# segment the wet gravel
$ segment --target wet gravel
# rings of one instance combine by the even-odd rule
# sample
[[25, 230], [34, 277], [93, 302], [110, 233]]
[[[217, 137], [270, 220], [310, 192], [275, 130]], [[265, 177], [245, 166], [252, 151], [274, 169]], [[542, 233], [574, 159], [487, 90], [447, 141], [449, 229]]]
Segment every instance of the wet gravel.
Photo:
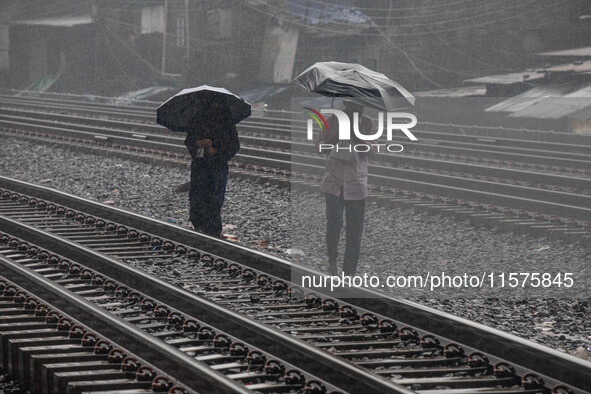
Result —
[[[569, 244], [530, 236], [504, 233], [437, 216], [417, 215], [410, 210], [392, 209], [368, 203], [363, 246], [358, 272], [376, 276], [418, 274], [428, 270], [452, 272], [481, 272], [487, 269], [518, 271], [522, 270], [587, 272], [591, 258], [591, 251], [578, 244]], [[189, 172], [184, 170], [92, 155], [5, 138], [0, 147], [0, 175], [33, 182], [183, 226], [188, 225], [188, 193], [177, 191], [178, 185], [189, 180]], [[222, 217], [227, 226], [225, 232], [236, 238], [240, 244], [299, 261], [322, 269], [325, 258], [324, 239], [324, 200], [319, 194], [292, 192], [273, 185], [230, 177]], [[450, 298], [431, 298], [424, 293], [406, 294], [417, 301], [517, 335], [584, 358], [589, 357], [591, 344], [591, 301], [589, 297], [576, 299], [564, 298], [556, 291], [543, 298], [518, 299], [511, 293], [500, 297], [496, 294], [459, 293]]]
[[10, 375], [4, 374], [2, 372], [0, 368], [0, 394], [19, 394], [27, 392], [22, 389], [18, 382], [12, 379]]

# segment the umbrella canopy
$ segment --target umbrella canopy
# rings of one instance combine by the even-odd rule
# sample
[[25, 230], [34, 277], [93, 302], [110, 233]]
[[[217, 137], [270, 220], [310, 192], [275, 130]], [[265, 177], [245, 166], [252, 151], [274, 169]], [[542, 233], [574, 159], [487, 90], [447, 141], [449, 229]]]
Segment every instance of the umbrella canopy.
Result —
[[394, 110], [397, 105], [396, 98], [402, 98], [414, 105], [415, 97], [398, 83], [390, 79], [383, 74], [366, 68], [358, 64], [335, 62], [317, 62], [294, 79], [294, 83], [312, 92], [334, 97], [352, 97], [361, 102], [382, 110]]
[[219, 114], [211, 113], [207, 113], [208, 104], [216, 100], [220, 101], [227, 108], [231, 115], [232, 120], [237, 123], [251, 115], [251, 106], [241, 98], [224, 88], [203, 85], [195, 88], [184, 89], [166, 101], [157, 108], [157, 122], [173, 131], [185, 132], [194, 119], [206, 116], [214, 117]]

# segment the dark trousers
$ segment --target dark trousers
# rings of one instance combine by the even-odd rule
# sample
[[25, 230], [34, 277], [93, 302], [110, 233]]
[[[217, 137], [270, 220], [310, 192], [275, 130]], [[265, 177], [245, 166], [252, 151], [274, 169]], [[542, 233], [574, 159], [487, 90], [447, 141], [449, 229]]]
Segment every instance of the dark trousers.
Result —
[[227, 165], [220, 164], [209, 160], [197, 159], [192, 161], [191, 172], [191, 188], [189, 193], [190, 205], [190, 220], [196, 230], [215, 236], [220, 236], [222, 231], [221, 209], [223, 205], [228, 175], [228, 170]]
[[329, 262], [336, 262], [338, 254], [338, 245], [341, 231], [343, 224], [343, 211], [345, 211], [346, 221], [346, 241], [343, 266], [343, 272], [347, 275], [353, 275], [356, 270], [359, 258], [364, 222], [366, 200], [344, 200], [343, 191], [339, 197], [325, 192], [326, 200], [326, 216], [327, 220], [326, 239]]

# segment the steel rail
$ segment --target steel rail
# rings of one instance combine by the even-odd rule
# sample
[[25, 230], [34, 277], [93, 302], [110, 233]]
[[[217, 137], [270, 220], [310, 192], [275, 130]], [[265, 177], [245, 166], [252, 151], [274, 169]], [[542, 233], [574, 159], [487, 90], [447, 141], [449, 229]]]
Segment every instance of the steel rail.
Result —
[[[84, 264], [73, 261], [21, 238], [2, 233], [0, 242], [6, 246], [0, 247], [0, 254], [62, 286], [67, 290], [80, 295], [98, 306], [132, 324], [136, 330], [144, 331], [184, 353], [194, 352], [197, 360], [209, 364], [209, 368], [216, 371], [225, 371], [224, 375], [235, 381], [240, 381], [251, 389], [255, 387], [247, 384], [251, 382], [250, 370], [261, 377], [252, 376], [253, 380], [263, 379], [259, 386], [265, 393], [271, 390], [284, 391], [296, 389], [299, 383], [303, 391], [323, 388], [336, 394], [340, 390], [306, 371], [302, 371], [280, 358], [276, 358], [240, 338], [232, 336], [200, 318], [186, 315], [163, 302], [158, 295], [152, 298], [100, 272], [94, 271]], [[266, 366], [277, 365], [277, 372], [266, 374]], [[302, 378], [291, 383], [292, 373]], [[241, 371], [246, 370], [246, 375], [236, 374], [237, 369]], [[183, 329], [178, 328], [182, 321]], [[286, 374], [279, 373], [282, 369]]]
[[50, 102], [79, 103], [91, 105], [103, 105], [111, 107], [117, 105], [114, 101], [119, 101], [122, 103], [129, 103], [129, 106], [133, 108], [139, 108], [154, 109], [161, 103], [147, 100], [138, 100], [120, 99], [116, 97], [111, 97], [65, 93], [50, 92], [18, 91], [8, 91], [5, 89], [0, 89], [0, 97], [9, 99], [26, 100], [31, 100], [45, 102]]
[[[4, 230], [14, 236], [25, 239], [34, 239], [36, 244], [50, 250], [55, 250], [65, 257], [77, 261], [84, 261], [85, 265], [105, 275], [117, 278], [128, 285], [152, 297], [160, 300], [191, 316], [196, 316], [203, 320], [207, 317], [207, 323], [240, 338], [295, 365], [308, 369], [312, 368], [314, 373], [337, 387], [346, 387], [348, 391], [356, 393], [398, 393], [409, 394], [413, 391], [368, 372], [348, 361], [334, 357], [304, 341], [282, 333], [277, 329], [261, 323], [249, 317], [233, 313], [227, 309], [199, 296], [107, 256], [73, 242], [0, 215], [0, 221]], [[121, 341], [123, 346], [127, 346], [126, 342]], [[192, 387], [193, 383], [184, 383]], [[184, 377], [180, 381], [187, 382]]]
[[[111, 338], [97, 335], [94, 329], [65, 313], [38, 294], [47, 295], [46, 288], [42, 287], [39, 293], [33, 293], [4, 277], [0, 277], [0, 367], [21, 383], [21, 387], [31, 392], [50, 392], [53, 387], [52, 382], [60, 378], [67, 384], [77, 384], [81, 377], [88, 379], [87, 383], [109, 385], [114, 389], [120, 390], [132, 386], [151, 386], [163, 377], [170, 386], [176, 383], [175, 392], [195, 393], [193, 390], [180, 386], [167, 373], [122, 347]], [[130, 361], [137, 362], [136, 369], [123, 370], [125, 356]], [[109, 359], [113, 351], [120, 355], [119, 359]], [[1, 265], [8, 260], [2, 257]], [[140, 370], [147, 374], [139, 375]], [[43, 368], [45, 373], [39, 370]], [[56, 376], [61, 372], [62, 376]]]
[[[531, 369], [560, 381], [564, 381], [583, 390], [591, 390], [591, 369], [588, 364], [581, 360], [485, 326], [408, 301], [364, 289], [354, 289], [343, 301], [386, 316], [404, 316], [406, 323], [448, 338], [460, 337], [465, 344]], [[53, 201], [58, 204], [74, 207], [89, 214], [94, 215], [154, 234], [166, 239], [171, 239], [199, 249], [205, 249], [212, 253], [290, 281], [294, 272], [298, 274], [321, 274], [284, 260], [242, 247], [214, 238], [206, 236], [172, 225], [56, 191], [18, 181], [7, 182], [2, 178], [2, 186], [18, 192]], [[539, 359], [544, 359], [544, 363], [540, 364]], [[376, 298], [364, 298], [368, 296]]]
[[[72, 103], [97, 104], [109, 106], [114, 106], [113, 101], [118, 100], [122, 102], [129, 102], [133, 108], [137, 108], [150, 110], [154, 110], [162, 103], [149, 100], [135, 100], [121, 99], [110, 97], [92, 96], [92, 101], [89, 101], [89, 97], [85, 95], [68, 94], [2, 89], [0, 95], [0, 97], [34, 100], [39, 100], [45, 102], [59, 101]], [[453, 132], [458, 132], [458, 128], [466, 128], [478, 130], [481, 132], [489, 133], [493, 136], [502, 136], [513, 137], [517, 132], [532, 137], [527, 139], [536, 139], [540, 136], [544, 138], [558, 138], [553, 142], [558, 142], [558, 140], [573, 138], [573, 143], [579, 138], [584, 136], [556, 132], [552, 130], [537, 130], [524, 128], [508, 127], [500, 127], [481, 125], [474, 125], [445, 123], [426, 121], [419, 121], [419, 124], [423, 124], [427, 126], [449, 129]], [[291, 115], [299, 114], [299, 112], [272, 110], [265, 110], [264, 113], [268, 114]]]
[[[113, 122], [112, 125], [119, 128], [107, 127], [100, 125], [81, 124], [66, 122], [37, 119], [21, 116], [12, 116], [0, 115], [0, 123], [5, 121], [7, 125], [29, 125], [33, 127], [37, 126], [46, 128], [41, 130], [50, 130], [53, 128], [58, 129], [58, 131], [71, 130], [71, 135], [87, 136], [100, 135], [127, 138], [131, 141], [138, 141], [145, 140], [169, 144], [174, 144], [184, 146], [184, 138], [177, 134], [147, 133], [140, 131], [121, 129], [121, 122]], [[266, 147], [275, 147], [289, 150], [290, 146], [289, 142], [259, 137], [254, 137], [247, 135], [240, 135], [240, 140], [247, 142], [258, 142]], [[99, 121], [95, 123], [103, 123], [103, 121]]]
[[[517, 154], [509, 152], [496, 150], [491, 151], [479, 149], [473, 150], [461, 147], [451, 146], [444, 146], [448, 143], [444, 141], [439, 142], [434, 141], [438, 145], [434, 145], [422, 141], [420, 145], [420, 150], [426, 152], [437, 154], [447, 154], [466, 155], [475, 154], [479, 157], [487, 157], [496, 160], [502, 159], [511, 161], [513, 160], [517, 161], [526, 159], [530, 162], [545, 166], [547, 165], [556, 166], [576, 167], [589, 168], [589, 164], [584, 161], [578, 160], [572, 160], [570, 161], [559, 158], [556, 160], [550, 156], [559, 156], [559, 152], [546, 151], [543, 156], [538, 156], [530, 153], [536, 153], [536, 150], [529, 149], [526, 154]], [[247, 120], [239, 126], [245, 129], [249, 129]], [[158, 126], [143, 125], [147, 128], [157, 129], [162, 127]], [[477, 144], [481, 148], [491, 144]], [[404, 142], [404, 139], [397, 139], [396, 142]], [[495, 145], [488, 146], [489, 150]], [[510, 147], [507, 149], [519, 149]], [[269, 144], [268, 140], [263, 143]], [[263, 117], [258, 120], [265, 120]], [[571, 156], [571, 158], [581, 156]]]
[[[582, 218], [589, 217], [588, 201], [591, 197], [581, 195], [514, 185], [508, 185], [453, 176], [425, 173], [416, 171], [371, 165], [376, 174], [370, 174], [371, 182], [386, 186], [408, 188], [421, 192], [433, 193], [451, 197], [461, 196], [463, 198], [489, 202], [498, 205], [513, 206], [517, 200], [521, 206], [559, 216]], [[295, 170], [320, 175], [323, 171], [323, 158], [291, 154], [286, 152], [267, 152], [261, 149], [245, 147], [237, 157], [246, 163], [265, 165], [271, 164], [281, 168]], [[130, 144], [153, 149], [164, 148], [174, 152], [185, 154], [185, 147], [179, 144], [161, 143], [149, 140], [137, 140], [132, 138], [111, 136], [111, 143]], [[56, 133], [67, 136], [73, 131], [65, 129], [51, 128]], [[98, 134], [79, 131], [74, 133], [85, 136], [90, 139]], [[536, 198], [525, 198], [534, 194]], [[46, 128], [34, 127], [39, 131]], [[502, 192], [492, 194], [493, 190]], [[445, 180], [444, 184], [440, 184], [441, 180]]]
[[582, 140], [588, 144], [577, 144], [562, 142], [533, 141], [521, 138], [486, 137], [481, 135], [468, 135], [452, 133], [438, 132], [429, 131], [413, 127], [412, 132], [420, 141], [424, 140], [435, 141], [443, 141], [454, 144], [465, 143], [493, 146], [497, 148], [516, 148], [559, 153], [591, 154], [591, 137], [588, 141]]
[[[531, 141], [539, 141], [563, 143], [576, 144], [589, 144], [589, 136], [571, 133], [542, 130], [523, 129], [498, 126], [472, 125], [448, 123], [448, 124], [426, 121], [423, 122], [419, 121], [418, 123], [421, 127], [428, 128], [442, 129], [448, 132], [458, 134], [465, 134], [478, 135], [482, 137], [501, 138], [513, 138], [517, 135], [526, 140]], [[438, 130], [431, 130], [435, 132]]]
[[[574, 218], [585, 221], [591, 219], [591, 209], [589, 205], [570, 205], [537, 199], [537, 195], [540, 189], [530, 188], [513, 185], [503, 185], [517, 187], [512, 191], [520, 191], [519, 195], [508, 195], [485, 190], [493, 190], [499, 188], [499, 184], [490, 182], [470, 180], [470, 188], [462, 187], [465, 180], [464, 178], [457, 178], [457, 186], [450, 186], [424, 181], [373, 174], [369, 174], [369, 181], [373, 184], [400, 188], [454, 198], [458, 198], [488, 204], [493, 204], [500, 207], [511, 207], [540, 212], [566, 218]], [[292, 164], [292, 170], [311, 173], [322, 174], [323, 167], [300, 163]], [[479, 181], [484, 190], [476, 190], [474, 187]], [[528, 194], [533, 198], [527, 198]]]
[[[418, 171], [372, 165], [370, 167], [373, 173], [369, 175], [370, 182], [383, 186], [409, 188], [416, 191], [485, 202], [503, 206], [516, 206], [559, 216], [586, 220], [591, 217], [590, 202], [591, 196], [544, 189], [479, 180], [449, 175], [435, 174]], [[323, 159], [318, 157], [246, 147], [237, 156], [238, 160], [251, 163], [256, 162], [262, 165], [270, 165], [266, 158], [274, 160], [273, 165], [280, 165], [280, 168], [288, 169], [320, 175], [322, 173]], [[126, 137], [110, 136], [110, 143], [129, 144], [154, 149], [165, 149], [185, 155], [185, 147], [179, 144], [166, 143]], [[11, 124], [29, 128], [38, 131], [48, 131], [66, 136], [72, 133], [83, 136], [90, 140], [101, 134], [97, 134], [60, 128], [30, 125], [17, 122], [7, 122]], [[259, 157], [252, 160], [252, 156]]]
[[[426, 173], [417, 171], [373, 165], [368, 176], [370, 183], [383, 186], [405, 188], [419, 192], [432, 193], [442, 196], [460, 198], [491, 203], [501, 206], [518, 206], [522, 208], [568, 217], [575, 217], [586, 220], [591, 219], [591, 195], [576, 194], [516, 185], [473, 179], [450, 175]], [[320, 175], [324, 170], [322, 159], [313, 160], [307, 156], [298, 156], [291, 165], [292, 171], [305, 172]]]
[[[591, 166], [589, 155], [566, 152], [541, 151], [534, 149], [526, 149], [483, 144], [458, 143], [451, 146], [445, 141], [423, 140], [418, 143], [409, 141], [397, 136], [391, 142], [396, 143], [404, 143], [408, 152], [427, 152], [439, 155], [453, 155], [519, 162], [523, 161], [548, 166], [582, 168], [590, 172]], [[178, 141], [182, 138], [134, 131], [117, 130], [100, 126], [78, 125], [73, 125], [69, 123], [63, 123], [62, 126], [72, 129], [84, 130], [105, 135], [113, 135], [124, 136], [126, 132], [135, 135], [135, 139], [144, 138], [159, 141]], [[240, 138], [259, 138], [258, 141], [264, 146], [280, 147], [286, 149], [305, 149], [311, 144], [294, 140], [290, 142], [274, 140], [270, 138], [252, 137], [245, 134]], [[31, 127], [54, 127], [61, 125], [55, 122], [46, 122], [45, 124], [33, 123], [31, 118], [10, 116], [0, 118], [6, 126], [27, 125]], [[250, 128], [240, 123], [239, 129], [244, 130]]]
[[[497, 381], [496, 377], [491, 377], [486, 379], [478, 380], [476, 377], [476, 380], [467, 379], [463, 379], [457, 380], [451, 379], [447, 381], [449, 384], [453, 384], [453, 387], [470, 387], [476, 384], [476, 385], [481, 384], [485, 385], [489, 384], [496, 385], [511, 382], [515, 379], [514, 378], [499, 376]], [[425, 378], [421, 378], [417, 380], [403, 380], [404, 382], [408, 382], [409, 386], [411, 381], [418, 382], [423, 386], [428, 385], [430, 381], [434, 384], [445, 384], [446, 380], [445, 378], [440, 377], [437, 379], [431, 378], [430, 380]], [[516, 373], [518, 373], [521, 375], [525, 376], [530, 373], [521, 367], [515, 366]], [[558, 385], [560, 384], [554, 380], [545, 376], [541, 377], [544, 381], [553, 385]], [[502, 360], [493, 359], [490, 355], [482, 355], [481, 353], [481, 357], [485, 357], [495, 363], [495, 365]], [[349, 356], [354, 356], [358, 358], [364, 354], [354, 351], [350, 352]], [[38, 212], [34, 215], [44, 222], [46, 221], [41, 217], [43, 216], [41, 212]], [[376, 352], [372, 351], [367, 354], [370, 356], [373, 354], [379, 354], [384, 351], [388, 351], [389, 350], [385, 350]], [[353, 327], [349, 323], [343, 327], [346, 331]], [[266, 323], [270, 324], [276, 324], [282, 322], [280, 321], [274, 320]], [[408, 327], [406, 328], [402, 328], [400, 336], [403, 336], [402, 332], [408, 333]], [[341, 342], [342, 343], [332, 344], [334, 346], [345, 345], [347, 343]], [[425, 350], [419, 351], [419, 353], [425, 352], [429, 352], [429, 345]], [[396, 354], [396, 352], [403, 352], [400, 350], [390, 350], [391, 353]], [[400, 359], [396, 361], [399, 363], [405, 363], [408, 362]], [[368, 364], [367, 362], [355, 362], [360, 365]], [[380, 362], [382, 362], [388, 365], [388, 362], [393, 360], [385, 360]], [[329, 331], [333, 328], [329, 327], [325, 327], [324, 329]], [[446, 359], [452, 362], [454, 361], [454, 357]], [[391, 371], [396, 374], [405, 373], [402, 371], [399, 372]], [[7, 224], [9, 226], [15, 222], [8, 221]], [[367, 313], [362, 313], [365, 311], [359, 311], [359, 314], [367, 315]], [[319, 332], [320, 327], [316, 327], [314, 331]], [[421, 338], [425, 338], [431, 334], [429, 333]], [[453, 344], [454, 348], [457, 348], [458, 344]], [[18, 227], [16, 230], [11, 228], [12, 231], [19, 231]], [[394, 324], [404, 324], [398, 321]], [[411, 351], [417, 353], [417, 348]], [[478, 372], [474, 369], [471, 369], [471, 372]], [[367, 342], [362, 342], [357, 343], [361, 345]], [[380, 365], [375, 361], [373, 361], [373, 364]], [[294, 322], [298, 320], [291, 319], [290, 321]], [[9, 210], [15, 210], [14, 206], [13, 208], [9, 208]], [[74, 224], [74, 221], [70, 220], [70, 223]], [[29, 211], [29, 213], [33, 213], [35, 211]], [[74, 256], [74, 258], [78, 259], [78, 256]], [[88, 275], [92, 275], [92, 273], [88, 273]], [[418, 339], [418, 335], [414, 338]], [[305, 339], [308, 337], [303, 337], [301, 338]], [[476, 349], [473, 349], [468, 351], [473, 351]], [[418, 369], [415, 373], [419, 373]], [[376, 371], [374, 372], [378, 373], [381, 371]], [[63, 221], [64, 224], [68, 221]], [[274, 279], [270, 278], [271, 282]], [[341, 354], [345, 355], [342, 352], [338, 354]], [[13, 203], [8, 205], [14, 205]], [[31, 217], [28, 214], [27, 217]], [[63, 236], [67, 238], [67, 235]], [[19, 250], [21, 245], [19, 244]], [[89, 237], [90, 235], [84, 236]], [[306, 312], [309, 313], [314, 313], [312, 312]], [[387, 340], [385, 343], [388, 344]], [[421, 339], [421, 344], [423, 340]], [[383, 344], [385, 342], [380, 342]], [[337, 329], [336, 327], [333, 329]], [[425, 360], [421, 360], [424, 362]], [[328, 334], [323, 334], [326, 335]], [[366, 346], [368, 345], [363, 345]], [[403, 354], [405, 353], [400, 353]]]
[[[109, 103], [103, 103], [81, 100], [68, 100], [52, 98], [47, 98], [16, 96], [12, 96], [0, 95], [0, 101], [5, 102], [15, 102], [21, 104], [31, 103], [35, 105], [45, 104], [50, 106], [57, 107], [62, 106], [76, 108], [96, 108], [108, 110], [123, 111], [127, 111], [132, 113], [145, 114], [155, 111], [155, 107], [145, 107], [134, 105], [121, 105]], [[119, 99], [114, 98], [113, 102]], [[124, 100], [118, 100], [120, 101], [126, 101]]]
[[[585, 178], [541, 172], [526, 171], [515, 168], [502, 168], [455, 161], [437, 160], [424, 157], [419, 157], [406, 154], [394, 155], [379, 154], [377, 158], [378, 162], [388, 163], [392, 165], [408, 167], [417, 166], [425, 168], [421, 172], [427, 171], [431, 168], [435, 168], [439, 171], [464, 172], [485, 176], [515, 180], [537, 184], [585, 190], [591, 190], [591, 178]], [[152, 141], [174, 144], [183, 144], [183, 138], [168, 135], [156, 134], [146, 134], [141, 132], [99, 127], [46, 120], [36, 120], [41, 126], [56, 127], [72, 127], [74, 131], [86, 131], [92, 133], [115, 135], [140, 140], [144, 139]], [[245, 134], [240, 136], [245, 149], [249, 147], [244, 145], [259, 145], [263, 147], [279, 148], [284, 150], [303, 151], [314, 154], [309, 144], [297, 142], [290, 142], [258, 137], [253, 137]], [[79, 121], [88, 121], [95, 125], [104, 125], [105, 121], [92, 118], [84, 118]], [[26, 121], [30, 118], [15, 116], [10, 116], [10, 121]], [[108, 121], [109, 124], [120, 128], [121, 122]], [[70, 118], [66, 115], [60, 115], [65, 120]]]
[[[181, 140], [181, 137], [174, 137], [161, 126], [141, 124], [125, 121], [118, 121], [84, 117], [84, 118], [61, 114], [52, 114], [33, 112], [29, 111], [24, 113], [18, 110], [10, 110], [0, 109], [0, 114], [10, 112], [6, 115], [0, 115], [0, 119], [8, 121], [15, 121], [30, 122], [34, 120], [44, 126], [61, 127], [72, 127], [82, 131], [96, 132], [123, 136], [127, 134], [138, 135], [157, 141], [167, 142], [172, 139]], [[494, 143], [481, 143], [477, 146], [490, 150], [495, 147], [494, 153], [510, 153], [519, 155], [514, 160], [524, 159], [530, 156], [546, 159], [545, 164], [550, 165], [570, 165], [563, 161], [556, 163], [548, 162], [549, 157], [554, 157], [573, 160], [572, 166], [583, 165], [591, 150], [591, 144], [587, 147], [583, 145], [543, 143], [539, 149], [535, 149], [535, 142], [514, 139], [507, 139], [507, 144], [513, 150], [520, 147], [515, 143], [522, 141], [528, 149], [522, 151], [518, 149], [519, 153], [498, 150], [505, 146]], [[311, 143], [298, 141], [284, 141], [271, 138], [253, 137], [243, 133], [240, 139], [258, 138], [263, 146], [281, 147], [288, 150], [304, 148]], [[245, 121], [238, 125], [240, 130], [261, 129]], [[439, 139], [421, 140], [420, 144], [412, 143], [412, 147], [422, 147], [425, 142], [430, 146]], [[564, 156], [559, 152], [541, 148], [549, 147], [557, 147], [564, 151]], [[382, 155], [384, 159], [398, 157], [400, 155]], [[395, 141], [401, 143], [406, 141], [397, 137]], [[299, 131], [296, 135], [303, 138], [303, 131]], [[572, 153], [579, 151], [584, 155]], [[72, 123], [73, 120], [84, 123]], [[440, 139], [445, 142], [450, 139]], [[285, 129], [286, 133], [291, 129]], [[437, 143], [438, 147], [443, 145]], [[537, 162], [544, 162], [542, 159]]]
[[[53, 110], [58, 111], [75, 111], [80, 114], [85, 114], [91, 116], [103, 116], [107, 115], [127, 118], [132, 117], [137, 120], [140, 119], [146, 122], [155, 122], [155, 114], [139, 114], [136, 112], [127, 111], [123, 109], [117, 109], [117, 107], [113, 107], [106, 112], [104, 109], [98, 109], [94, 106], [82, 108], [73, 104], [68, 106], [67, 104], [58, 106]], [[26, 105], [30, 107], [48, 110], [47, 109], [47, 104], [43, 103], [31, 103]], [[23, 105], [21, 104], [15, 104], [11, 101], [7, 102], [0, 99], [0, 103], [4, 103], [4, 105]]]
[[[396, 369], [388, 371], [386, 369], [373, 371], [380, 375], [391, 373], [398, 375], [402, 374], [409, 377], [404, 382], [410, 386], [412, 381], [420, 384], [424, 388], [430, 384], [433, 385], [444, 383], [451, 385], [456, 389], [459, 387], [475, 387], [478, 385], [494, 385], [510, 383], [516, 379], [509, 377], [502, 377], [490, 376], [479, 378], [475, 376], [472, 378], [447, 378], [440, 376], [436, 378], [427, 378], [421, 375], [432, 373], [438, 375], [457, 372], [460, 373], [477, 374], [486, 370], [487, 366], [481, 366], [473, 365], [462, 367], [453, 367], [454, 363], [459, 361], [460, 357], [446, 357], [443, 362], [444, 366], [450, 366], [439, 371], [437, 368], [430, 368], [428, 371], [420, 368], [401, 370]], [[31, 247], [38, 253], [53, 253], [43, 249], [39, 250], [38, 246], [33, 245], [18, 239], [12, 238], [6, 242], [8, 245], [13, 244], [13, 247], [20, 251], [21, 255], [16, 254], [16, 250], [2, 250], [0, 247], [0, 253], [11, 254], [16, 261], [21, 262], [31, 261], [25, 248], [29, 251]], [[399, 346], [403, 343], [401, 339], [395, 340], [385, 340], [372, 342], [370, 341], [360, 341], [355, 344], [362, 347], [375, 346], [379, 349], [384, 348], [378, 352], [388, 352], [387, 348], [390, 344]], [[414, 363], [418, 367], [422, 366], [429, 367], [429, 364], [435, 364], [442, 363], [442, 360], [437, 358], [430, 360], [425, 355], [425, 359], [415, 360]], [[70, 270], [73, 266], [79, 272], [85, 272], [85, 276], [89, 277], [97, 274], [84, 267], [79, 266], [75, 263], [70, 263]], [[413, 365], [413, 360], [403, 360], [405, 359], [391, 360], [388, 359], [383, 361], [388, 365], [388, 362], [392, 361], [393, 365], [400, 364], [408, 364]], [[316, 345], [320, 347], [335, 346], [340, 348], [353, 346], [345, 342], [339, 342], [330, 344]], [[68, 282], [85, 282], [82, 278], [82, 274], [78, 274], [79, 280], [75, 274], [71, 274]], [[501, 362], [488, 355], [479, 354], [482, 359], [486, 357], [491, 363], [495, 363]], [[528, 372], [517, 366], [515, 368], [517, 374], [525, 376]], [[380, 361], [373, 360], [369, 362], [361, 362], [360, 365], [370, 365], [372, 364], [379, 365]], [[48, 277], [56, 275], [47, 271], [47, 268], [32, 268], [40, 271], [48, 272]], [[348, 356], [357, 356], [362, 354], [352, 350]], [[427, 354], [430, 352], [428, 347], [418, 352]], [[160, 301], [154, 300], [141, 301], [142, 303], [149, 302], [153, 304]], [[552, 385], [556, 384], [551, 379], [547, 381], [547, 377], [542, 378]], [[307, 309], [306, 314], [318, 314], [312, 310]], [[400, 332], [410, 333], [409, 328], [403, 328]], [[378, 338], [391, 335], [382, 333], [374, 338]], [[137, 290], [129, 295], [134, 295], [134, 299], [142, 295], [135, 293]], [[57, 263], [57, 267], [63, 267], [64, 263], [63, 262]], [[474, 353], [475, 349], [465, 349], [465, 351]], [[369, 355], [380, 354], [370, 350]], [[54, 260], [62, 257], [53, 255]], [[78, 284], [78, 289], [85, 286], [82, 284]], [[266, 322], [269, 324], [277, 323], [278, 321]], [[110, 286], [116, 286], [117, 284], [111, 282]], [[395, 354], [398, 350], [389, 351]], [[90, 290], [82, 290], [87, 294]], [[458, 345], [454, 345], [454, 349], [458, 349]], [[109, 278], [104, 278], [106, 284]], [[427, 334], [421, 338], [429, 337]], [[393, 324], [401, 324], [399, 321]], [[350, 328], [347, 324], [344, 328]], [[360, 334], [365, 337], [368, 334]], [[344, 355], [341, 351], [338, 355]], [[297, 306], [290, 303], [290, 306]], [[416, 348], [412, 351], [417, 352]], [[304, 340], [309, 337], [303, 337]], [[403, 341], [409, 341], [408, 338]], [[92, 294], [87, 295], [92, 297]], [[359, 311], [360, 315], [363, 312]], [[362, 314], [367, 316], [367, 313]], [[358, 349], [358, 346], [353, 347]], [[351, 334], [344, 334], [348, 336]], [[507, 392], [502, 390], [500, 392]]]
[[191, 357], [178, 351], [172, 347], [163, 343], [147, 333], [138, 330], [129, 323], [89, 302], [82, 297], [67, 290], [35, 272], [1, 255], [0, 264], [3, 276], [34, 293], [41, 294], [49, 302], [65, 312], [76, 317], [82, 323], [91, 327], [102, 336], [116, 338], [119, 344], [135, 353], [190, 387], [199, 391], [206, 391], [214, 387], [222, 393], [251, 393], [251, 391], [230, 380], [222, 374], [208, 368]]
[[[591, 139], [585, 136], [577, 136], [577, 142], [565, 142], [552, 137], [552, 141], [532, 140], [524, 139], [517, 136], [498, 136], [492, 137], [487, 134], [463, 134], [445, 131], [437, 132], [416, 128], [412, 131], [422, 139], [447, 143], [452, 142], [456, 145], [464, 143], [486, 146], [493, 146], [513, 150], [517, 148], [544, 151], [556, 156], [560, 153], [572, 153], [587, 154], [591, 153]], [[247, 129], [265, 130], [279, 132], [284, 134], [303, 135], [305, 131], [304, 120], [292, 119], [271, 118], [254, 116], [240, 123], [239, 127]], [[143, 127], [151, 132], [164, 131], [163, 127], [154, 123], [153, 125], [142, 123]], [[154, 112], [148, 112], [142, 111], [139, 115], [145, 120], [146, 116], [154, 122]], [[112, 106], [107, 108], [119, 111], [122, 107]], [[294, 122], [303, 124], [294, 129]], [[59, 116], [60, 114], [45, 114], [45, 116]], [[126, 107], [125, 110], [134, 109], [134, 107]], [[37, 118], [44, 113], [36, 113]], [[29, 115], [36, 114], [32, 111], [29, 111]], [[85, 104], [84, 108], [93, 107]], [[27, 105], [25, 100], [21, 105]], [[556, 138], [555, 134], [548, 135]], [[7, 108], [2, 111], [9, 111]], [[563, 140], [568, 138], [563, 136]], [[47, 103], [54, 105], [56, 103]], [[283, 127], [276, 126], [283, 125]]]
[[[520, 134], [528, 141], [539, 141], [578, 144], [589, 144], [589, 137], [580, 135], [544, 130], [537, 130], [518, 128], [446, 123], [442, 123], [419, 120], [418, 124], [425, 127], [442, 129], [453, 134], [466, 135], [466, 128], [480, 137], [506, 138], [511, 139]], [[106, 102], [89, 101], [83, 95], [57, 95], [49, 93], [27, 92], [22, 96], [17, 96], [13, 93], [24, 93], [20, 92], [10, 91], [0, 95], [0, 99], [15, 100], [22, 103], [33, 102], [39, 102], [51, 105], [57, 102], [72, 105], [102, 107], [108, 109], [125, 107], [126, 109], [144, 114], [153, 113], [160, 103], [146, 100], [135, 100], [132, 105], [114, 104], [116, 100], [123, 102], [130, 100], [123, 100], [111, 97], [104, 97], [98, 98]], [[261, 119], [268, 119], [274, 116], [281, 116], [275, 120], [289, 122], [292, 117], [302, 113], [290, 111], [271, 111], [265, 110]]]

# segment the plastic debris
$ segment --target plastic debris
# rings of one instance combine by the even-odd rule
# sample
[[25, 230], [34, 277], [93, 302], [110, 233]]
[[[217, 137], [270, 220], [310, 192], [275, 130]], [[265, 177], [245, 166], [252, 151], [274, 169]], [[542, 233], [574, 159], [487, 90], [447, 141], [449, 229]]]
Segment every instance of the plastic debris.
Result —
[[541, 245], [543, 246], [539, 246], [533, 250], [536, 252], [538, 252], [550, 249], [550, 246], [546, 245]]
[[585, 360], [591, 360], [591, 356], [590, 351], [591, 353], [591, 347], [590, 347], [586, 349], [584, 348], [586, 347], [580, 346], [575, 349], [576, 350], [570, 354], [574, 356]]
[[286, 250], [286, 253], [291, 256], [305, 256], [305, 252], [299, 249], [293, 248], [291, 248]]
[[221, 236], [224, 238], [228, 241], [233, 242], [239, 242], [238, 238], [234, 235], [230, 234], [225, 234], [225, 233]]
[[176, 224], [177, 222], [175, 219], [171, 218], [167, 218], [167, 220], [168, 222]]

